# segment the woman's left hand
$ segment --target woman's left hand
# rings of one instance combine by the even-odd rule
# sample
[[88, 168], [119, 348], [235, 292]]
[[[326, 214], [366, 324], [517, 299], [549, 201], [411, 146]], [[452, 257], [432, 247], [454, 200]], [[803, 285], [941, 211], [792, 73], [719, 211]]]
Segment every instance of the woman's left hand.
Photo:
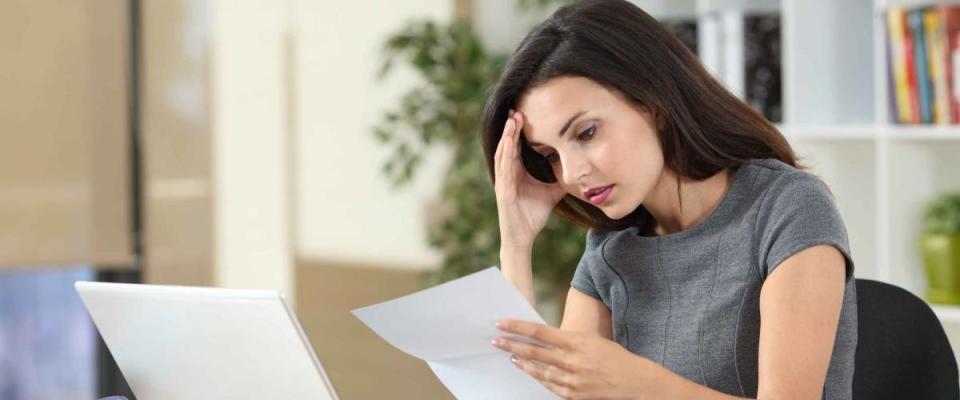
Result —
[[547, 345], [541, 346], [504, 338], [495, 338], [492, 345], [514, 354], [511, 359], [518, 367], [539, 381], [549, 390], [566, 399], [602, 399], [647, 398], [651, 395], [650, 391], [655, 387], [655, 374], [659, 366], [647, 359], [633, 354], [618, 344], [600, 336], [568, 331], [537, 323], [510, 320], [498, 322], [497, 327], [502, 331], [537, 340]]

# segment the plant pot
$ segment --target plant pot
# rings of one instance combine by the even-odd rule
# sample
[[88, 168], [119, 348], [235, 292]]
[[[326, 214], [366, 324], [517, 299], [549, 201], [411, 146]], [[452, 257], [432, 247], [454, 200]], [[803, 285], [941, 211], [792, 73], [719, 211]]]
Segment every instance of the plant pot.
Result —
[[926, 300], [932, 303], [947, 304], [960, 304], [960, 235], [942, 235], [924, 234], [919, 237], [919, 245], [929, 285], [925, 294]]

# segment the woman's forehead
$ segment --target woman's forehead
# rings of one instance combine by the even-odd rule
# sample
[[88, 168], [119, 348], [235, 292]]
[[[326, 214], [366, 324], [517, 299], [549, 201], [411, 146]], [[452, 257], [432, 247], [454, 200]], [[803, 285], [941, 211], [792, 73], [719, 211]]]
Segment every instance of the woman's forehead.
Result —
[[524, 120], [523, 131], [528, 140], [541, 143], [548, 143], [557, 136], [560, 130], [570, 118], [578, 113], [588, 113], [594, 110], [608, 107], [615, 98], [606, 88], [589, 79], [578, 77], [557, 77], [549, 80], [528, 90], [521, 98], [516, 109], [523, 114]]
[[518, 104], [518, 109], [526, 113], [536, 113], [564, 107], [575, 107], [589, 101], [595, 101], [600, 98], [609, 96], [608, 89], [586, 78], [578, 77], [557, 77], [537, 85], [527, 90], [521, 98]]

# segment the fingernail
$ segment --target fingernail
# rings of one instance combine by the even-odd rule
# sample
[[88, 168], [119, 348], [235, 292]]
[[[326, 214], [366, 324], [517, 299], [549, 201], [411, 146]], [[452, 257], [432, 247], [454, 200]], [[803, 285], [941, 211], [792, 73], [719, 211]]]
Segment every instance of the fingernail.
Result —
[[511, 117], [514, 115], [515, 111], [511, 109], [510, 109], [508, 113], [508, 116]]
[[499, 347], [498, 348], [502, 346], [501, 341], [501, 339], [497, 338], [491, 340], [491, 344], [495, 347]]
[[497, 321], [495, 325], [497, 329], [503, 329], [505, 327], [505, 323], [502, 321]]
[[514, 364], [519, 364], [519, 361], [516, 355], [512, 355], [510, 359]]

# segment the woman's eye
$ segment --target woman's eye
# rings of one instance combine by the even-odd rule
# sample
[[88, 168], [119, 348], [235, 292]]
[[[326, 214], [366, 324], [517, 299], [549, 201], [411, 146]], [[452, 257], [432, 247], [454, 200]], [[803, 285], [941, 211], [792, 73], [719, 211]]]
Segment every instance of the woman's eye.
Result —
[[589, 140], [590, 139], [594, 136], [596, 129], [596, 125], [594, 125], [589, 128], [585, 130], [578, 135], [578, 140], [583, 141]]

